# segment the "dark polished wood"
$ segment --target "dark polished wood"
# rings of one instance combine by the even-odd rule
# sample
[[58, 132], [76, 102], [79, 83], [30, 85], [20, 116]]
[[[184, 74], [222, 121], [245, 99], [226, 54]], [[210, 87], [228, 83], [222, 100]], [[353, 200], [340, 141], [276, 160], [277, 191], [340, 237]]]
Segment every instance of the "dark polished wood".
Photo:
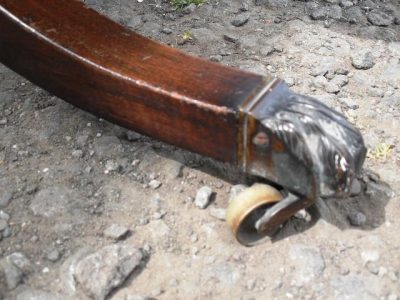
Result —
[[160, 44], [137, 34], [102, 16], [79, 1], [53, 0], [0, 0], [0, 61], [33, 82], [63, 99], [79, 107], [123, 126], [186, 149], [224, 161], [237, 162], [239, 127], [239, 106], [250, 99], [262, 89], [271, 78], [257, 75], [224, 66], [187, 55], [177, 50]]
[[0, 61], [36, 84], [77, 106], [118, 124], [169, 143], [219, 160], [236, 164], [245, 172], [270, 180], [286, 191], [285, 197], [267, 210], [254, 227], [261, 235], [271, 232], [300, 209], [311, 205], [317, 197], [344, 196], [350, 192], [352, 183], [360, 171], [365, 158], [366, 150], [361, 134], [345, 118], [314, 99], [294, 93], [279, 79], [257, 75], [224, 66], [191, 56], [143, 37], [102, 16], [79, 1], [71, 0], [0, 0]]

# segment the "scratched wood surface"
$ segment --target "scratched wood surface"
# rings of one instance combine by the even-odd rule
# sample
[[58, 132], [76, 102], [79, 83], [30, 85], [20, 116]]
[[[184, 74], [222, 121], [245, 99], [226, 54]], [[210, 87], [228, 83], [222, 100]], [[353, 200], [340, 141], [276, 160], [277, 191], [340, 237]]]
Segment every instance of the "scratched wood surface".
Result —
[[201, 59], [189, 56], [177, 50], [160, 44], [141, 36], [102, 16], [79, 1], [49, 0], [0, 0], [0, 61], [33, 82], [63, 99], [79, 107], [118, 124], [183, 148], [227, 162], [235, 162], [237, 158], [238, 120], [238, 106], [255, 95], [269, 79], [261, 76], [230, 68]]

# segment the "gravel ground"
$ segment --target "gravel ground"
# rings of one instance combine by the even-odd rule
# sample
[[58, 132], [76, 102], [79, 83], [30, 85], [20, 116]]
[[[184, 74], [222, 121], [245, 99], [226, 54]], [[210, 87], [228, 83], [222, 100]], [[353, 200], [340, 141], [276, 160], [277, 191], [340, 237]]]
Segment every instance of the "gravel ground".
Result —
[[295, 91], [314, 96], [345, 115], [361, 129], [370, 150], [360, 185], [348, 199], [318, 200], [315, 206], [293, 218], [272, 241], [247, 249], [234, 240], [223, 219], [230, 195], [249, 182], [229, 167], [116, 126], [77, 109], [44, 91], [0, 64], [0, 299], [225, 299], [379, 299], [398, 300], [400, 296], [400, 180], [399, 176], [400, 158], [400, 5], [398, 1], [358, 0], [293, 1], [289, 0], [221, 1], [211, 0], [201, 6], [191, 5], [176, 12], [167, 1], [125, 1], [86, 0], [88, 5], [138, 32], [183, 51], [225, 64], [263, 74], [270, 73], [284, 79]]

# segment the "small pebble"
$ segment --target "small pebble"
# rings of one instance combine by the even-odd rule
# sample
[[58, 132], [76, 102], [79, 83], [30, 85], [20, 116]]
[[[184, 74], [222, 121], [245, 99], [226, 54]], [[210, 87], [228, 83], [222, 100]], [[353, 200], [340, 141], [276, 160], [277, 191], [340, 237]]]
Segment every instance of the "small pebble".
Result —
[[202, 186], [198, 191], [196, 195], [195, 201], [195, 205], [200, 208], [203, 209], [205, 209], [209, 204], [211, 200], [212, 193], [213, 193], [211, 188], [208, 186]]
[[9, 226], [3, 230], [2, 233], [3, 238], [7, 238], [11, 236], [12, 235], [12, 231], [10, 226]]
[[200, 251], [197, 247], [192, 247], [191, 250], [191, 254], [194, 256], [198, 255]]
[[4, 208], [8, 206], [10, 202], [13, 197], [13, 193], [14, 194], [12, 190], [0, 190], [0, 208]]
[[236, 43], [239, 39], [238, 37], [228, 34], [224, 34], [223, 36], [224, 40], [225, 40], [232, 43]]
[[251, 290], [253, 290], [254, 289], [256, 285], [256, 281], [253, 279], [249, 279], [246, 283], [246, 289]]
[[340, 92], [340, 87], [338, 85], [331, 82], [328, 82], [325, 86], [325, 91], [332, 94], [336, 94]]
[[249, 20], [249, 15], [247, 14], [238, 14], [231, 22], [231, 24], [236, 27], [239, 27], [245, 25]]
[[10, 215], [5, 212], [2, 210], [0, 210], [0, 219], [8, 221], [10, 219]]
[[[339, 102], [346, 107], [346, 108], [355, 110], [359, 108], [359, 106], [357, 102], [356, 103], [353, 99], [347, 98], [338, 98]], [[361, 185], [359, 185], [360, 187], [361, 189]]]
[[[128, 295], [123, 299], [128, 300], [150, 300], [154, 298], [151, 297], [144, 296], [138, 295]], [[142, 1], [143, 0], [138, 0], [138, 2]]]
[[372, 68], [375, 64], [375, 62], [371, 52], [367, 51], [363, 51], [359, 52], [355, 52], [351, 57], [351, 61], [353, 66], [357, 69], [366, 70]]
[[2, 219], [0, 219], [0, 231], [1, 231], [5, 230], [8, 226], [8, 224], [6, 220]]
[[107, 174], [111, 172], [117, 171], [120, 167], [120, 165], [116, 162], [113, 160], [107, 160], [105, 166], [105, 171], [103, 171]]
[[165, 28], [162, 28], [161, 32], [168, 35], [172, 33], [173, 31], [169, 28], [163, 27]]
[[351, 186], [350, 191], [350, 196], [355, 196], [360, 194], [361, 192], [362, 187], [360, 181], [358, 180], [354, 180]]
[[365, 225], [367, 221], [367, 218], [365, 214], [361, 212], [354, 212], [356, 213], [351, 213], [348, 217], [350, 224], [354, 226], [360, 227]]
[[339, 272], [341, 275], [348, 275], [350, 273], [350, 269], [346, 266], [341, 266]]
[[127, 131], [126, 134], [126, 139], [129, 141], [136, 141], [140, 139], [141, 137], [142, 136], [138, 133], [133, 131]]
[[211, 55], [210, 58], [211, 61], [216, 62], [221, 62], [222, 60], [222, 56], [220, 55]]
[[140, 164], [140, 160], [138, 159], [136, 159], [132, 161], [131, 165], [134, 166], [138, 166]]
[[117, 240], [121, 239], [125, 237], [129, 231], [129, 229], [123, 226], [117, 224], [113, 224], [106, 229], [105, 229], [103, 233], [105, 237], [112, 239]]
[[336, 75], [331, 79], [330, 83], [337, 85], [338, 87], [342, 87], [348, 84], [349, 80], [347, 76], [345, 75]]
[[241, 4], [240, 11], [244, 11], [244, 12], [249, 10], [249, 4], [247, 2], [243, 1]]
[[59, 254], [58, 250], [54, 249], [54, 250], [48, 253], [46, 257], [49, 261], [54, 262], [58, 261], [60, 258], [60, 252]]
[[340, 3], [341, 6], [344, 7], [350, 7], [354, 5], [352, 1], [348, 0], [341, 0]]
[[212, 207], [209, 210], [209, 214], [213, 217], [219, 220], [224, 221], [225, 221], [226, 217], [226, 210], [222, 208], [218, 208]]
[[398, 278], [395, 272], [391, 271], [388, 272], [388, 277], [394, 282], [395, 282], [399, 279]]
[[301, 210], [296, 212], [294, 216], [296, 218], [303, 220], [307, 222], [310, 222], [311, 220], [311, 215], [304, 209]]
[[378, 276], [381, 277], [385, 276], [388, 272], [387, 268], [381, 266], [380, 268], [379, 266]]
[[25, 190], [25, 192], [29, 195], [36, 193], [38, 189], [38, 185], [37, 185], [33, 183], [32, 184], [28, 184]]
[[289, 77], [285, 79], [286, 83], [289, 87], [291, 87], [295, 85], [295, 80], [292, 78]]
[[156, 220], [161, 219], [166, 215], [166, 212], [165, 211], [161, 211], [159, 212], [155, 212], [152, 217], [152, 218]]
[[178, 286], [179, 283], [177, 279], [176, 278], [172, 278], [169, 282], [169, 286], [174, 287]]
[[189, 14], [193, 13], [196, 9], [196, 4], [192, 3], [190, 4], [184, 8], [183, 8], [182, 12], [185, 14]]
[[344, 68], [340, 68], [342, 67], [338, 68], [335, 70], [335, 74], [342, 75], [347, 75], [349, 74], [349, 70]]
[[139, 221], [139, 225], [143, 225], [141, 226], [146, 225], [149, 223], [149, 219], [147, 218], [140, 218]]
[[75, 150], [72, 152], [72, 156], [75, 158], [79, 158], [78, 159], [83, 157], [83, 151], [78, 149], [79, 150]]
[[151, 252], [151, 246], [148, 244], [144, 244], [143, 249], [142, 247], [143, 252], [147, 254], [148, 256]]
[[366, 267], [368, 270], [370, 272], [375, 275], [378, 275], [379, 271], [379, 264], [376, 262], [368, 262], [366, 266]]
[[155, 288], [157, 289], [152, 290], [150, 294], [151, 294], [151, 296], [156, 298], [157, 297], [158, 297], [165, 292], [164, 291], [164, 290], [160, 288]]
[[159, 181], [154, 179], [149, 182], [149, 187], [155, 190], [156, 189], [157, 189], [163, 184]]
[[198, 241], [198, 236], [196, 234], [192, 234], [190, 238], [191, 242], [195, 243], [196, 242]]
[[375, 262], [379, 260], [380, 256], [378, 251], [372, 250], [363, 250], [361, 253], [361, 257], [364, 263], [365, 264], [369, 262]]
[[237, 185], [232, 186], [230, 190], [229, 201], [230, 202], [234, 199], [242, 192], [248, 187], [242, 184], [239, 184]]

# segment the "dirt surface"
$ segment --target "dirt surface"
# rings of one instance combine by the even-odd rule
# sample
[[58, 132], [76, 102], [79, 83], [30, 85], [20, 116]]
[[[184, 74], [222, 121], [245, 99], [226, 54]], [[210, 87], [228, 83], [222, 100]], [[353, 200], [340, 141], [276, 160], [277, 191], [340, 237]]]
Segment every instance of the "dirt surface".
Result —
[[[187, 52], [232, 66], [263, 74], [270, 73], [285, 80], [295, 91], [315, 97], [347, 116], [362, 132], [370, 150], [362, 177], [361, 194], [345, 199], [318, 200], [315, 206], [291, 220], [272, 241], [247, 249], [235, 241], [223, 219], [232, 186], [250, 183], [230, 167], [131, 132], [90, 115], [49, 94], [0, 64], [0, 299], [192, 299], [400, 299], [400, 179], [399, 175], [400, 159], [400, 5], [397, 1], [359, 0], [293, 1], [288, 0], [228, 1], [210, 1], [200, 6], [190, 6], [180, 11], [174, 11], [168, 1], [121, 1], [87, 0], [88, 5], [115, 20], [149, 37]], [[204, 210], [195, 205], [196, 194], [201, 188], [206, 195], [211, 188], [213, 201]]]

